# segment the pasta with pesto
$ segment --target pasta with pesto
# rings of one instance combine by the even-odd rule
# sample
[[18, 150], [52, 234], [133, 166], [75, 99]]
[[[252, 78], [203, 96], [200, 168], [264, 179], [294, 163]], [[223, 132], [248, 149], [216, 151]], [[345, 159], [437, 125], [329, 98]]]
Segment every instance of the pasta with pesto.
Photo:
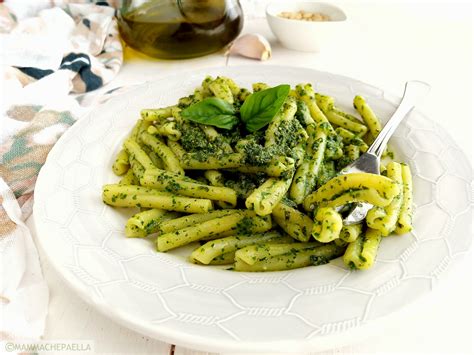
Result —
[[[393, 233], [401, 235], [412, 230], [413, 183], [409, 166], [390, 160], [392, 154], [387, 153], [380, 174], [358, 173], [339, 175], [339, 171], [363, 154], [382, 129], [382, 123], [367, 101], [359, 95], [354, 98], [352, 113], [338, 106], [336, 98], [320, 92], [310, 83], [272, 86], [266, 83], [254, 83], [250, 89], [241, 87], [232, 78], [207, 76], [189, 95], [176, 100], [175, 104], [142, 109], [135, 124], [119, 147], [111, 169], [119, 179], [103, 186], [102, 201], [113, 208], [128, 208], [131, 212], [123, 230], [126, 237], [153, 239], [157, 252], [166, 252], [189, 245], [193, 248], [188, 261], [200, 265], [222, 265], [227, 269], [243, 272], [278, 271], [325, 264], [339, 256], [350, 269], [369, 269], [376, 261], [376, 256], [383, 239]], [[373, 205], [365, 220], [357, 224], [344, 225], [344, 214], [359, 203], [369, 203]]]

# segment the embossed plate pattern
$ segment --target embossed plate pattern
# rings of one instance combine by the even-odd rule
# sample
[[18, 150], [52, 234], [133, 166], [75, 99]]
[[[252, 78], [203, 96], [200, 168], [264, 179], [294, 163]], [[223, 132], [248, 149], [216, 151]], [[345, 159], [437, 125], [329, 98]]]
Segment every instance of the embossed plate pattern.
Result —
[[179, 74], [156, 82], [143, 84], [132, 91], [112, 99], [73, 126], [55, 146], [42, 170], [36, 186], [34, 214], [40, 244], [51, 262], [79, 295], [106, 315], [131, 328], [153, 337], [191, 347], [210, 350], [256, 350], [277, 351], [316, 350], [328, 338], [388, 315], [431, 289], [437, 279], [471, 245], [470, 224], [472, 170], [463, 153], [441, 127], [417, 112], [413, 112], [397, 131], [391, 142], [398, 160], [407, 162], [413, 170], [415, 215], [413, 232], [402, 236], [387, 237], [382, 242], [375, 267], [367, 272], [349, 272], [338, 259], [324, 266], [263, 274], [238, 273], [189, 264], [182, 253], [156, 253], [151, 241], [124, 237], [124, 225], [129, 212], [108, 207], [101, 203], [101, 185], [118, 180], [109, 169], [124, 137], [138, 117], [141, 108], [171, 105], [198, 85], [206, 74], [231, 76], [242, 86], [250, 87], [253, 82], [262, 81], [270, 84], [312, 82], [317, 90], [336, 97], [339, 106], [350, 111], [354, 94], [364, 95], [383, 121], [394, 111], [398, 99], [387, 95], [381, 90], [358, 81], [337, 75], [300, 68], [261, 66], [240, 67], [207, 69], [189, 74]]

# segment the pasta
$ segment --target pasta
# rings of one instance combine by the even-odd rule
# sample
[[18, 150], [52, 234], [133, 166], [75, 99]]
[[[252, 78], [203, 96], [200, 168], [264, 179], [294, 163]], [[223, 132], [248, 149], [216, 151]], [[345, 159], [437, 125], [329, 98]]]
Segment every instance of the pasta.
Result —
[[291, 198], [297, 203], [302, 203], [304, 199], [313, 189], [316, 183], [316, 178], [318, 175], [321, 165], [323, 161], [326, 148], [327, 136], [323, 129], [318, 127], [315, 123], [310, 123], [307, 128], [309, 138], [306, 147], [306, 153], [309, 159], [305, 159], [296, 171], [294, 180], [291, 187], [290, 194]]
[[127, 222], [125, 228], [125, 233], [127, 237], [145, 237], [150, 234], [154, 233], [158, 230], [158, 226], [161, 221], [177, 218], [179, 214], [166, 211], [165, 210], [152, 208], [148, 210], [138, 213], [131, 217]]
[[388, 205], [395, 196], [399, 193], [400, 189], [397, 183], [388, 177], [367, 173], [350, 173], [352, 174], [340, 175], [330, 180], [316, 191], [306, 197], [304, 204], [305, 210], [314, 210], [315, 204], [331, 207], [335, 207], [354, 202], [367, 202], [380, 207], [384, 207]]
[[179, 247], [201, 239], [234, 229], [237, 230], [241, 221], [246, 217], [252, 216], [251, 211], [242, 211], [238, 210], [238, 211], [230, 213], [221, 217], [216, 218], [188, 227], [173, 232], [160, 235], [157, 239], [157, 249], [160, 251], [165, 251]]
[[354, 241], [359, 237], [362, 232], [362, 224], [360, 223], [358, 224], [346, 225], [342, 227], [339, 237], [339, 238], [345, 242], [349, 243]]
[[287, 179], [285, 180], [273, 178], [269, 178], [266, 182], [259, 187], [246, 199], [245, 204], [248, 209], [253, 209], [257, 214], [262, 216], [271, 214], [273, 210], [286, 193], [291, 183], [291, 179]]
[[[136, 209], [125, 224], [125, 236], [132, 238], [155, 238], [157, 252], [166, 252], [191, 244], [194, 248], [188, 261], [201, 265], [230, 265], [232, 270], [247, 272], [277, 271], [325, 264], [339, 256], [350, 269], [367, 269], [373, 266], [381, 240], [392, 233], [403, 234], [412, 230], [413, 183], [408, 165], [388, 160], [390, 153], [386, 154], [381, 175], [364, 173], [337, 175], [340, 170], [358, 158], [381, 131], [382, 126], [375, 113], [361, 96], [354, 97], [354, 107], [360, 118], [337, 107], [336, 98], [316, 91], [310, 83], [299, 84], [293, 88], [285, 84], [272, 87], [265, 83], [253, 83], [251, 90], [239, 87], [232, 79], [222, 76], [214, 78], [207, 76], [189, 96], [178, 99], [175, 105], [158, 108], [145, 108], [121, 146], [112, 165], [112, 172], [121, 178], [115, 183], [103, 185], [102, 201], [111, 207]], [[357, 203], [369, 203], [374, 206], [361, 223], [350, 225], [343, 224], [344, 213]]]
[[409, 166], [405, 164], [401, 164], [402, 175], [403, 189], [403, 199], [398, 218], [397, 225], [394, 231], [398, 234], [403, 234], [408, 232], [412, 230], [412, 215], [413, 185], [411, 173]]
[[146, 169], [152, 168], [156, 168], [148, 154], [143, 150], [137, 142], [131, 139], [129, 139], [124, 142], [124, 146], [126, 150], [127, 150], [129, 155], [129, 159], [133, 159], [140, 163], [143, 168]]
[[124, 175], [127, 172], [129, 168], [129, 157], [128, 152], [124, 149], [122, 149], [118, 154], [112, 167], [114, 173], [118, 176]]
[[159, 232], [159, 234], [164, 234], [169, 233], [200, 223], [216, 218], [219, 218], [232, 213], [232, 210], [217, 210], [206, 213], [202, 213], [192, 214], [171, 220], [163, 221], [157, 225], [157, 229]]
[[341, 215], [334, 209], [329, 207], [322, 207], [317, 210], [312, 231], [312, 236], [318, 241], [325, 243], [327, 243], [339, 238], [339, 236], [343, 226], [342, 219]]
[[[330, 260], [342, 255], [345, 249], [334, 244], [327, 244], [317, 247], [296, 250], [289, 245], [285, 245], [286, 253], [282, 253], [282, 249], [278, 255], [268, 257], [264, 257], [252, 264], [248, 264], [238, 256], [242, 249], [236, 251], [234, 267], [236, 271], [246, 271], [250, 272], [273, 271], [292, 269], [314, 265], [319, 265], [326, 264]], [[261, 248], [266, 249], [265, 244]]]
[[[163, 161], [165, 166], [166, 170], [177, 173], [184, 176], [184, 171], [180, 164], [178, 159], [167, 145], [166, 145], [159, 139], [144, 131], [140, 136], [140, 137], [144, 144], [148, 145]], [[145, 166], [146, 170], [149, 168]]]
[[382, 236], [381, 232], [373, 229], [368, 228], [364, 235], [360, 236], [354, 241], [349, 244], [344, 254], [343, 260], [346, 265], [351, 268], [363, 269], [367, 269], [371, 267], [375, 261], [376, 254], [380, 244]]
[[196, 213], [202, 213], [210, 211], [213, 208], [211, 200], [205, 199], [199, 199], [184, 197], [143, 187], [132, 185], [115, 185], [112, 184], [103, 186], [103, 192], [102, 197], [104, 202], [110, 206], [121, 207], [133, 207], [156, 208], [179, 212]]
[[372, 136], [375, 137], [381, 132], [382, 127], [380, 122], [373, 111], [370, 107], [366, 102], [364, 98], [358, 95], [353, 99], [354, 106], [357, 110], [366, 124]]
[[[224, 184], [223, 177], [222, 173], [217, 170], [208, 170], [204, 172], [204, 174], [205, 178], [209, 181], [212, 186], [220, 187], [224, 187]], [[232, 205], [232, 204], [222, 200], [216, 201], [216, 203], [219, 207], [220, 207], [224, 209], [233, 207], [236, 204]], [[237, 193], [235, 190], [231, 189], [236, 195], [237, 197]]]
[[[399, 194], [393, 198], [391, 203], [384, 208], [378, 207], [376, 206], [368, 212], [366, 219], [368, 227], [379, 230], [383, 236], [387, 236], [395, 230], [400, 213], [403, 201], [403, 189], [399, 189]], [[403, 185], [401, 165], [395, 162], [390, 162], [387, 166], [387, 176], [397, 183], [401, 186]]]
[[233, 262], [235, 253], [238, 249], [257, 243], [287, 243], [291, 242], [292, 238], [282, 236], [279, 232], [274, 231], [263, 234], [256, 234], [252, 236], [244, 235], [236, 235], [210, 241], [194, 250], [190, 257], [192, 261], [204, 264], [209, 264], [215, 259], [225, 254], [232, 253], [232, 259], [231, 264]]
[[133, 172], [133, 169], [128, 169], [119, 182], [119, 184], [124, 185], [135, 185], [139, 182], [137, 178], [135, 176]]
[[260, 262], [273, 257], [288, 253], [289, 251], [293, 251], [293, 253], [297, 253], [299, 251], [310, 249], [323, 245], [315, 241], [310, 243], [293, 243], [271, 244], [268, 243], [252, 245], [241, 249], [236, 252], [236, 257], [245, 263], [249, 265], [253, 265], [260, 261]]
[[295, 239], [303, 242], [307, 242], [310, 238], [313, 227], [313, 222], [310, 217], [296, 209], [289, 206], [284, 203], [280, 202], [275, 207], [272, 211], [272, 216], [276, 223], [289, 235]]
[[237, 200], [237, 193], [232, 189], [224, 187], [216, 187], [193, 182], [181, 179], [165, 171], [161, 171], [158, 169], [150, 169], [145, 171], [142, 178], [140, 180], [141, 186], [151, 187], [161, 191], [169, 192], [191, 197], [202, 198], [219, 201], [227, 202], [230, 206], [235, 207]]
[[150, 122], [157, 121], [162, 121], [166, 119], [167, 118], [172, 116], [172, 107], [163, 107], [165, 108], [153, 109], [143, 109], [141, 112], [141, 116], [143, 120], [150, 121]]

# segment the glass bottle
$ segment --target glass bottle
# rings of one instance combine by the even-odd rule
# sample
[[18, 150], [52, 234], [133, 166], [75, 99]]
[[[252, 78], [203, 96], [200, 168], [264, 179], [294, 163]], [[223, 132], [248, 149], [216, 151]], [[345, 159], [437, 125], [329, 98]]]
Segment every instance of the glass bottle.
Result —
[[131, 47], [153, 57], [168, 59], [181, 59], [202, 56], [219, 50], [236, 38], [242, 29], [243, 23], [242, 9], [238, 0], [123, 0], [123, 4], [118, 12], [119, 28], [123, 40]]

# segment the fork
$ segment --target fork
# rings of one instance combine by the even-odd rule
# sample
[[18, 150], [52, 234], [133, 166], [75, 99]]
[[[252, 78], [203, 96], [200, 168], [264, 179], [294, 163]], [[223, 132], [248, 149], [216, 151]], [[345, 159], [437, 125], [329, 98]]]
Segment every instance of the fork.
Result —
[[[412, 111], [416, 104], [428, 94], [430, 90], [430, 85], [421, 81], [408, 81], [405, 85], [404, 93], [399, 106], [374, 141], [367, 151], [356, 160], [341, 170], [338, 175], [343, 175], [353, 173], [363, 172], [375, 174], [380, 174], [380, 162], [382, 154], [386, 147], [387, 143], [403, 119]], [[369, 210], [374, 206], [368, 203], [358, 203], [356, 206], [343, 220], [344, 225], [349, 225], [358, 223], [364, 219]], [[336, 210], [341, 211], [345, 206], [339, 206]]]

